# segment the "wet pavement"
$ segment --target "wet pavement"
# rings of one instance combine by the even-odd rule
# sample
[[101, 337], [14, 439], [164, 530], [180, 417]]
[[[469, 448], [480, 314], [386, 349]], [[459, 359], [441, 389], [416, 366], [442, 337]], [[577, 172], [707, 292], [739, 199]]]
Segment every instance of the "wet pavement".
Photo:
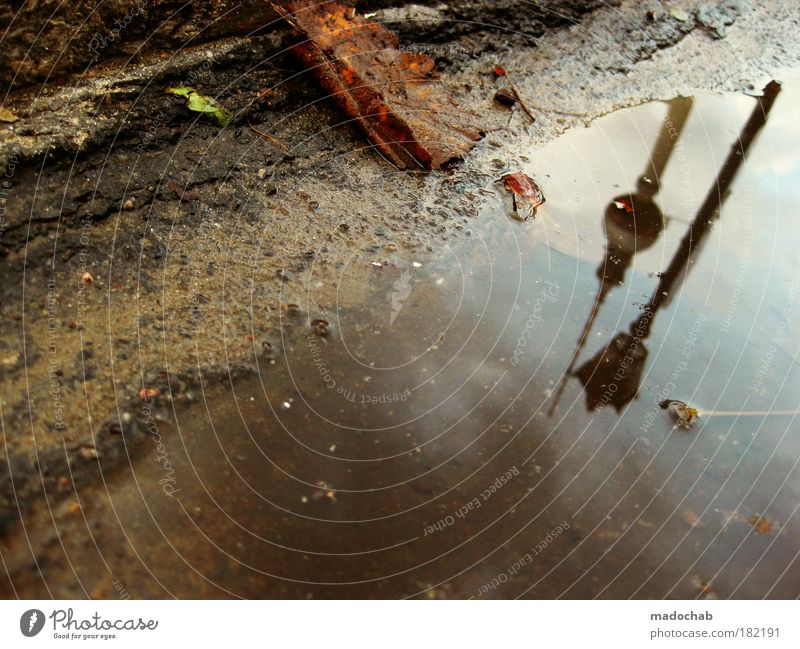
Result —
[[[797, 83], [768, 87], [764, 97], [705, 94], [618, 111], [530, 153], [522, 170], [537, 182], [547, 200], [526, 222], [513, 218], [510, 196], [498, 179], [510, 169], [499, 160], [479, 189], [457, 187], [480, 212], [435, 251], [407, 250], [379, 237], [358, 251], [337, 239], [314, 251], [307, 280], [308, 299], [297, 305], [282, 299], [280, 340], [260, 360], [258, 377], [205, 385], [198, 404], [169, 411], [143, 401], [151, 438], [131, 451], [130, 465], [105, 476], [101, 487], [79, 488], [75, 498], [41, 511], [13, 543], [37, 545], [36, 560], [0, 586], [6, 596], [178, 597], [679, 598], [793, 598], [800, 595], [800, 477], [797, 426], [800, 263], [800, 231], [794, 222], [800, 202], [800, 125]], [[660, 403], [677, 399], [699, 410], [699, 420], [685, 430]], [[336, 291], [321, 294], [315, 283], [315, 265], [338, 269]], [[408, 210], [425, 190], [425, 179], [411, 177]]]

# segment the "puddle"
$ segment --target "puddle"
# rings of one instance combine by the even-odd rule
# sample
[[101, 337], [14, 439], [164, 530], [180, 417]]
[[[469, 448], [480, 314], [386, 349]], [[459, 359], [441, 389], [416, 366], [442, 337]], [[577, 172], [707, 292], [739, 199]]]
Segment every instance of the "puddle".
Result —
[[[313, 269], [308, 301], [287, 313], [273, 363], [263, 362], [259, 378], [205, 388], [202, 404], [178, 411], [177, 427], [154, 420], [159, 436], [131, 467], [81, 498], [82, 512], [59, 523], [69, 564], [53, 555], [41, 570], [48, 585], [62, 584], [63, 595], [217, 597], [471, 597], [608, 598], [797, 597], [799, 578], [800, 443], [792, 413], [798, 406], [800, 231], [794, 223], [800, 202], [800, 141], [796, 87], [784, 86], [775, 99], [706, 94], [619, 111], [535, 151], [525, 169], [548, 199], [526, 223], [509, 218], [501, 186], [491, 182], [474, 196], [481, 216], [468, 220], [437, 256], [398, 250], [379, 239], [373, 252], [332, 244], [312, 262], [341, 269], [336, 292], [314, 288]], [[702, 411], [692, 428], [678, 428], [660, 402], [679, 399]]]

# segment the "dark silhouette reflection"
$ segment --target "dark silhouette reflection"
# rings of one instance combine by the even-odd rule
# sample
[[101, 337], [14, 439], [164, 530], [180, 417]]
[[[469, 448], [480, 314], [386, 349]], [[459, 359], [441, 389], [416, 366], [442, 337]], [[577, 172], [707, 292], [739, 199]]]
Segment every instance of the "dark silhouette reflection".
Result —
[[673, 105], [661, 133], [651, 165], [653, 177], [641, 177], [636, 193], [616, 199], [606, 211], [605, 223], [608, 242], [606, 258], [598, 270], [601, 285], [595, 305], [587, 320], [571, 362], [556, 395], [551, 414], [560, 399], [567, 378], [571, 373], [583, 384], [588, 410], [593, 411], [610, 404], [619, 412], [637, 396], [648, 352], [644, 343], [649, 335], [657, 312], [680, 286], [690, 268], [689, 261], [699, 250], [710, 229], [710, 225], [719, 214], [719, 209], [750, 146], [763, 126], [780, 90], [780, 84], [772, 82], [767, 86], [720, 170], [716, 179], [649, 301], [627, 332], [620, 332], [603, 348], [573, 373], [572, 368], [585, 342], [598, 310], [610, 289], [621, 282], [636, 253], [647, 248], [656, 241], [664, 226], [664, 218], [653, 199], [659, 189], [658, 180], [686, 119], [691, 104], [683, 101]]
[[636, 192], [616, 197], [606, 209], [604, 221], [604, 228], [607, 241], [605, 260], [597, 272], [600, 283], [598, 299], [604, 298], [612, 287], [623, 283], [624, 277], [636, 254], [652, 246], [660, 236], [665, 224], [664, 216], [654, 199], [660, 188], [660, 179], [686, 122], [693, 103], [692, 98], [682, 98], [672, 101], [645, 173], [638, 179]]
[[624, 194], [613, 199], [606, 209], [604, 219], [604, 230], [607, 242], [605, 259], [598, 268], [599, 289], [592, 309], [583, 328], [568, 368], [561, 380], [550, 410], [551, 416], [559, 402], [578, 357], [584, 346], [600, 308], [613, 287], [622, 284], [626, 273], [636, 253], [647, 249], [655, 243], [663, 230], [665, 223], [664, 217], [654, 199], [660, 188], [659, 182], [673, 149], [686, 122], [693, 103], [692, 98], [681, 98], [671, 102], [652, 155], [643, 175], [638, 179], [636, 192]]

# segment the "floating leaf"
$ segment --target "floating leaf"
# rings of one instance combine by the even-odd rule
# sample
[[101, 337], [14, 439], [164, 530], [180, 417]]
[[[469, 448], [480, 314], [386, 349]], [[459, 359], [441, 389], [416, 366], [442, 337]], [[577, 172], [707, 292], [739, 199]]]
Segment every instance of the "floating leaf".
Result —
[[659, 404], [662, 409], [668, 410], [675, 420], [676, 425], [685, 429], [689, 429], [696, 423], [699, 418], [699, 411], [684, 402], [676, 400], [664, 400]]
[[541, 190], [532, 179], [522, 172], [515, 172], [503, 176], [502, 178], [507, 188], [515, 194], [525, 199], [531, 203], [534, 208], [541, 206], [546, 201]]
[[536, 214], [536, 209], [545, 202], [545, 198], [541, 190], [532, 179], [522, 172], [513, 172], [502, 177], [505, 186], [512, 194], [515, 215], [518, 213], [517, 197], [519, 197], [527, 207], [525, 218], [526, 219]]
[[692, 579], [693, 584], [698, 590], [700, 595], [702, 595], [704, 599], [718, 599], [718, 595], [712, 586], [712, 584], [699, 576], [695, 575]]
[[228, 125], [232, 115], [226, 110], [213, 98], [200, 94], [195, 90], [189, 87], [172, 87], [165, 89], [167, 93], [186, 98], [186, 107], [190, 110], [208, 115], [212, 117], [222, 126]]

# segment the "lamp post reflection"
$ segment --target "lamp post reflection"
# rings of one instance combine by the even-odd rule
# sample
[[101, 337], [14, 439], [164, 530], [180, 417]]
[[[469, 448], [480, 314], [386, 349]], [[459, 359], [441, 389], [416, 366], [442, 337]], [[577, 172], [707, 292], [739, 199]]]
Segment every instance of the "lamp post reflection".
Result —
[[664, 228], [665, 222], [663, 214], [654, 199], [660, 188], [660, 180], [674, 147], [687, 120], [693, 103], [691, 98], [682, 98], [671, 103], [644, 174], [638, 179], [635, 193], [624, 194], [613, 199], [604, 212], [604, 230], [607, 242], [605, 259], [598, 268], [599, 289], [591, 311], [583, 328], [569, 365], [558, 386], [549, 414], [553, 414], [563, 394], [567, 381], [584, 346], [600, 308], [613, 287], [622, 284], [626, 273], [637, 253], [650, 247], [656, 242]]
[[[606, 211], [605, 219], [607, 243], [606, 259], [597, 271], [601, 282], [597, 299], [584, 327], [569, 366], [562, 380], [550, 411], [551, 415], [557, 406], [569, 375], [577, 376], [583, 386], [588, 410], [592, 411], [610, 404], [619, 412], [633, 400], [638, 393], [648, 352], [644, 342], [650, 334], [657, 312], [680, 286], [689, 271], [692, 255], [696, 254], [710, 230], [710, 225], [719, 215], [720, 207], [750, 147], [763, 126], [780, 91], [780, 84], [771, 82], [766, 88], [728, 155], [687, 232], [681, 241], [667, 269], [662, 274], [655, 290], [639, 316], [630, 326], [627, 332], [620, 332], [603, 348], [573, 373], [573, 368], [587, 338], [600, 306], [611, 288], [621, 282], [636, 253], [647, 248], [656, 241], [664, 226], [663, 216], [652, 199], [660, 188], [655, 175], [650, 184], [643, 178], [638, 182], [637, 193], [616, 199]], [[651, 165], [664, 167], [687, 116], [690, 105], [682, 100], [664, 125], [673, 121], [672, 140], [661, 154], [658, 145]], [[663, 128], [658, 143], [663, 144], [664, 132]]]

